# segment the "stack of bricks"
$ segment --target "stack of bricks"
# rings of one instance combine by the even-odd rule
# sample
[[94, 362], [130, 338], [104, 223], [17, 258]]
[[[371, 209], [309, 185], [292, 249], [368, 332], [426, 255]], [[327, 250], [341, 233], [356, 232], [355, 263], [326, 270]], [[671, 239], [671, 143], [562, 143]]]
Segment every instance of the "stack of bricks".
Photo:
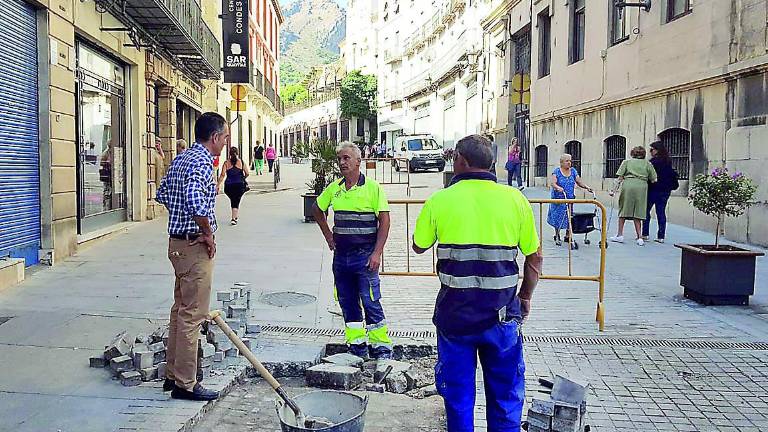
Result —
[[[251, 299], [251, 289], [248, 283], [238, 282], [230, 289], [216, 292], [217, 301], [221, 302], [223, 310], [226, 314], [226, 321], [229, 326], [243, 342], [248, 349], [253, 349], [253, 336], [261, 331], [260, 325], [250, 321]], [[208, 326], [207, 337], [207, 342], [213, 346], [212, 362], [223, 362], [226, 357], [236, 357], [240, 355], [239, 351], [219, 327], [212, 323]]]
[[579, 432], [585, 430], [585, 418], [587, 406], [586, 401], [586, 394], [589, 387], [588, 383], [578, 380], [574, 380], [558, 375], [555, 380], [550, 398], [546, 399], [533, 398], [527, 415], [528, 432]]

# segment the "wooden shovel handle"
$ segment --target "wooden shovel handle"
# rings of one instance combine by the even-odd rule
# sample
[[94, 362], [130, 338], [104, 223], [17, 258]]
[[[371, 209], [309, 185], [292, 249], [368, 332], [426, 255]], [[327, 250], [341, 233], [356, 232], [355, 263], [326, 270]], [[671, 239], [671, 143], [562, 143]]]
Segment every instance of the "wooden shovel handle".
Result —
[[276, 392], [281, 386], [278, 382], [255, 356], [245, 345], [237, 335], [228, 325], [222, 317], [222, 312], [217, 310], [209, 313], [207, 318], [215, 323], [227, 336], [253, 366], [257, 371], [269, 384]]

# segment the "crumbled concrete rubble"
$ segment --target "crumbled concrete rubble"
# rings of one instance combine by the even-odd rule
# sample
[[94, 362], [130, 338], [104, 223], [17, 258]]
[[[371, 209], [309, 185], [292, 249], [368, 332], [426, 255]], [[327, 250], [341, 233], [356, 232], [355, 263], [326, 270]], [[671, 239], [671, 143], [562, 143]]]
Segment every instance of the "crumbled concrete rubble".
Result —
[[337, 352], [322, 359], [322, 363], [309, 368], [306, 374], [307, 385], [322, 388], [329, 388], [345, 390], [362, 390], [380, 393], [386, 392], [406, 395], [419, 399], [436, 395], [434, 367], [436, 360], [436, 356], [431, 356], [419, 358], [409, 361], [387, 360], [364, 360], [348, 353]]
[[[90, 367], [107, 369], [125, 386], [136, 386], [149, 381], [161, 380], [165, 379], [166, 357], [169, 330], [167, 325], [158, 328], [150, 334], [133, 335], [126, 330], [116, 335], [101, 355], [89, 358]], [[239, 351], [220, 328], [214, 324], [205, 323], [202, 327], [198, 340], [198, 379], [220, 374], [222, 370], [227, 369], [226, 359], [241, 356]], [[222, 308], [226, 313], [227, 323], [249, 349], [255, 348], [256, 342], [254, 338], [262, 329], [257, 323], [249, 322], [251, 298], [251, 291], [248, 283], [236, 283], [232, 289], [216, 292], [217, 301], [222, 301]]]

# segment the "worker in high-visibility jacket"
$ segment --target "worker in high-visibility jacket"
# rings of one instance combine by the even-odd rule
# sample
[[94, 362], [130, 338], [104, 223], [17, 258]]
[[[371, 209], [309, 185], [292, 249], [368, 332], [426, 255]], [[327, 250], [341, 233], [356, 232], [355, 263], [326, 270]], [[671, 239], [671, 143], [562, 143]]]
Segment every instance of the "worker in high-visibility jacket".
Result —
[[[413, 238], [413, 250], [422, 254], [437, 243], [437, 270], [441, 284], [432, 321], [438, 330], [438, 361], [435, 368], [437, 388], [445, 403], [448, 432], [474, 431], [475, 380], [478, 354], [485, 382], [487, 431], [520, 431], [525, 389], [522, 325], [530, 310], [530, 301], [541, 271], [542, 259], [531, 205], [518, 189], [496, 183], [496, 177], [489, 172], [493, 159], [490, 140], [478, 135], [471, 135], [457, 142], [454, 157], [454, 177], [451, 186], [432, 195], [425, 204], [417, 220]], [[516, 259], [519, 252], [525, 256], [523, 279], [518, 293], [519, 268]]]
[[[343, 178], [330, 184], [317, 199], [313, 215], [334, 255], [332, 268], [335, 280], [335, 294], [340, 305], [345, 323], [345, 337], [351, 353], [360, 357], [379, 359], [391, 358], [392, 343], [389, 337], [383, 309], [380, 300], [381, 296], [379, 272], [383, 251], [388, 235], [390, 224], [388, 201], [382, 188], [376, 181], [367, 178], [360, 172], [361, 152], [357, 145], [349, 142], [342, 142], [337, 149], [337, 158]], [[329, 227], [326, 217], [329, 207], [333, 208], [334, 218], [333, 231]]]

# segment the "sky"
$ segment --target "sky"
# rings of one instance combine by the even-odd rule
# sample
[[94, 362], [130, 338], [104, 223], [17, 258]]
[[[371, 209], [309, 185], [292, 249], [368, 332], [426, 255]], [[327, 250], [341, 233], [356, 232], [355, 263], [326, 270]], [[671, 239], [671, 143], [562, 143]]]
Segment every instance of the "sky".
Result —
[[[342, 8], [346, 9], [347, 5], [347, 0], [335, 0]], [[285, 6], [297, 0], [279, 0], [279, 2], [281, 6]]]

